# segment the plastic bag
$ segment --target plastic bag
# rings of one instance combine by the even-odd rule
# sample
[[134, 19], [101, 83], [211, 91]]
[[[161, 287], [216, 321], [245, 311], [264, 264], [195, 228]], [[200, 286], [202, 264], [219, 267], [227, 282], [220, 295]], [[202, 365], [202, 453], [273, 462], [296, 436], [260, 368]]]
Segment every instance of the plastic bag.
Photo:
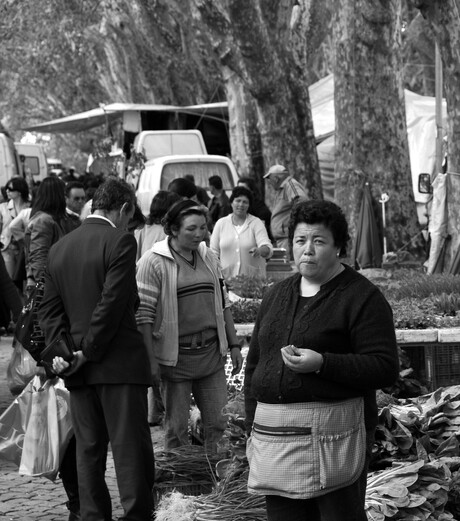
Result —
[[32, 401], [33, 385], [35, 380], [31, 380], [21, 393], [4, 412], [0, 417], [0, 458], [14, 463], [19, 467], [21, 459], [24, 435], [30, 413], [30, 409]]
[[70, 415], [69, 394], [61, 379], [47, 380], [41, 387], [33, 390], [29, 416], [25, 432], [21, 459], [19, 469], [20, 474], [31, 476], [42, 476], [54, 480], [59, 470], [60, 464], [73, 432]]
[[21, 393], [27, 385], [37, 373], [37, 364], [30, 354], [17, 340], [13, 340], [14, 349], [7, 368], [7, 384], [11, 393], [15, 396]]

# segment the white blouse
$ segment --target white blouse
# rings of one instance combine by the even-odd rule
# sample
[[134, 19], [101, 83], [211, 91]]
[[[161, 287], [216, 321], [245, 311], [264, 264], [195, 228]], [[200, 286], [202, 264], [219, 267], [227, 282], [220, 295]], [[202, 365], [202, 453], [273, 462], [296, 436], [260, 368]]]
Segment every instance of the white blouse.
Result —
[[210, 245], [211, 249], [216, 253], [220, 260], [222, 271], [226, 279], [233, 277], [239, 274], [243, 274], [255, 277], [266, 277], [266, 259], [261, 257], [255, 258], [248, 251], [255, 247], [267, 246], [270, 251], [270, 258], [273, 252], [273, 248], [267, 233], [266, 228], [262, 220], [248, 213], [245, 223], [237, 230], [232, 221], [232, 214], [218, 220], [214, 228], [211, 236]]

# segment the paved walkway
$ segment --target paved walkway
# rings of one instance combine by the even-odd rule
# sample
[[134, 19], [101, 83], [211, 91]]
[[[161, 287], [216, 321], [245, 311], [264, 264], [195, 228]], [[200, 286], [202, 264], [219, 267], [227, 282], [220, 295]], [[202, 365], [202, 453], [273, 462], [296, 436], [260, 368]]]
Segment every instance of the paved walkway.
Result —
[[[65, 506], [66, 495], [59, 479], [53, 482], [44, 478], [32, 478], [19, 475], [17, 467], [11, 463], [0, 460], [0, 521], [68, 521], [68, 512]], [[0, 414], [10, 405], [13, 400], [6, 383], [6, 369], [11, 353], [12, 337], [0, 337]], [[107, 483], [112, 497], [113, 519], [121, 517], [123, 513], [120, 504], [112, 457], [110, 451], [107, 466]], [[154, 449], [161, 449], [163, 439], [161, 427], [155, 427], [151, 429]]]

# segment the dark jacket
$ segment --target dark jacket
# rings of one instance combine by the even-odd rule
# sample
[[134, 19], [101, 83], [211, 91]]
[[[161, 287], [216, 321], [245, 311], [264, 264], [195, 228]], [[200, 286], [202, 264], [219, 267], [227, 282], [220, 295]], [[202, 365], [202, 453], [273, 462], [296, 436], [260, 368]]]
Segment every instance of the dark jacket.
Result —
[[[375, 390], [392, 384], [398, 378], [399, 364], [391, 307], [375, 285], [346, 265], [345, 270], [326, 284], [296, 312], [299, 299], [300, 273], [279, 283], [264, 297], [251, 340], [245, 371], [246, 428], [251, 429], [257, 401], [268, 403], [290, 403], [316, 401], [333, 401], [360, 396], [364, 396], [366, 428], [373, 429], [377, 423], [377, 407], [375, 397]], [[300, 347], [312, 349], [323, 354], [324, 360], [320, 373], [297, 373], [284, 366], [280, 351], [281, 347], [290, 344]]]
[[89, 360], [79, 371], [66, 379], [66, 385], [70, 387], [87, 384], [113, 384], [120, 383], [149, 385], [151, 380], [149, 360], [142, 336], [136, 327], [135, 314], [139, 301], [135, 276], [136, 242], [134, 236], [110, 225], [108, 221], [89, 216], [79, 228], [67, 235], [51, 248], [45, 278], [45, 294], [39, 310], [40, 324], [45, 333], [47, 343], [54, 339], [61, 330], [69, 330], [75, 343]]

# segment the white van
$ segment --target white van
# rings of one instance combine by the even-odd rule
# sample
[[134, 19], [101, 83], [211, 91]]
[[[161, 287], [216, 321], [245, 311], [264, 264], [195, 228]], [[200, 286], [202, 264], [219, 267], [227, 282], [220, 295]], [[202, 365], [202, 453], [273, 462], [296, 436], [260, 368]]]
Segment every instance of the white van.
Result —
[[19, 157], [24, 156], [24, 162], [23, 167], [25, 173], [29, 170], [35, 183], [43, 180], [48, 174], [48, 169], [45, 151], [43, 145], [37, 144], [31, 144], [15, 143], [16, 149]]
[[0, 186], [5, 186], [10, 178], [23, 175], [21, 169], [17, 152], [15, 148], [13, 139], [8, 135], [4, 133], [0, 133]]
[[207, 154], [206, 147], [201, 132], [197, 130], [162, 130], [160, 131], [142, 131], [136, 137], [134, 141], [134, 148], [135, 152], [144, 154], [146, 161], [159, 157], [164, 156], [176, 155]]
[[160, 190], [167, 190], [169, 183], [176, 178], [182, 178], [188, 174], [193, 175], [196, 185], [207, 189], [209, 185], [208, 179], [212, 176], [217, 175], [222, 178], [223, 188], [226, 192], [231, 192], [238, 182], [238, 175], [232, 162], [228, 157], [217, 155], [176, 155], [174, 156], [165, 156], [150, 160], [145, 163], [145, 168], [141, 171], [136, 193], [139, 205], [145, 215], [149, 214], [150, 205], [153, 197]]

